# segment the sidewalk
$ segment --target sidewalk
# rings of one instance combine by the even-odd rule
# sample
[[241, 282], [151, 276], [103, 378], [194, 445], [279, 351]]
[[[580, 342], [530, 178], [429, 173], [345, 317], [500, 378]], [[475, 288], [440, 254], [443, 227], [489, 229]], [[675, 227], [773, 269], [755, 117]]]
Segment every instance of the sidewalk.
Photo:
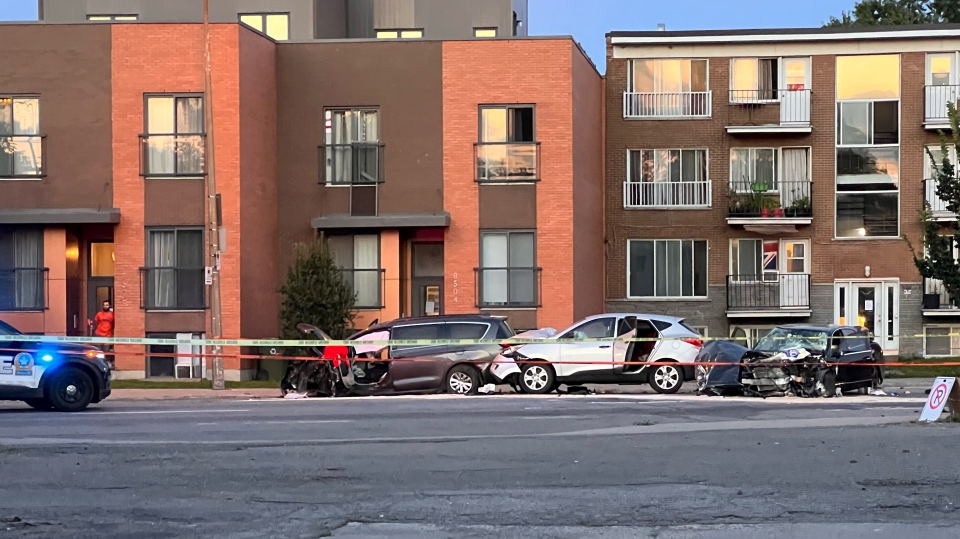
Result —
[[229, 389], [217, 391], [210, 389], [171, 389], [167, 388], [147, 389], [114, 389], [108, 400], [177, 400], [200, 399], [235, 399], [244, 400], [254, 398], [261, 399], [280, 398], [280, 388], [261, 388]]

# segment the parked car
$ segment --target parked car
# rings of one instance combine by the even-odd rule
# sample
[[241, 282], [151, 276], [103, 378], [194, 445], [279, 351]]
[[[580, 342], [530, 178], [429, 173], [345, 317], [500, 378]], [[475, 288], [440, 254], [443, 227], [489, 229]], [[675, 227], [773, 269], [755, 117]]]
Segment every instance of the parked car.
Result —
[[[488, 366], [501, 350], [500, 340], [512, 338], [515, 334], [503, 317], [480, 315], [446, 315], [418, 318], [404, 318], [374, 325], [348, 338], [356, 343], [343, 352], [317, 348], [320, 357], [336, 358], [337, 377], [335, 395], [371, 395], [433, 393], [474, 394], [486, 383]], [[312, 366], [308, 365], [292, 365], [280, 386], [284, 392], [304, 393], [314, 387], [328, 387], [326, 370]], [[386, 347], [374, 343], [389, 340], [477, 340], [475, 344], [432, 344], [392, 346]], [[323, 339], [323, 333], [317, 330], [315, 335]], [[307, 367], [311, 375], [303, 376]], [[324, 380], [313, 380], [322, 376]], [[362, 344], [366, 341], [375, 344]]]
[[0, 320], [0, 335], [11, 338], [0, 342], [0, 400], [23, 401], [34, 409], [68, 412], [82, 411], [92, 403], [97, 403], [111, 395], [110, 371], [102, 351], [92, 346], [67, 343], [43, 343], [17, 339], [24, 334]]
[[696, 374], [699, 392], [718, 395], [740, 394], [757, 396], [790, 395], [805, 397], [832, 397], [839, 392], [856, 391], [866, 392], [881, 385], [883, 381], [883, 357], [880, 348], [863, 328], [851, 326], [825, 326], [789, 325], [774, 328], [751, 349], [732, 342], [718, 341], [712, 342], [703, 347], [697, 360], [698, 365]]
[[[504, 373], [504, 377], [496, 380], [510, 382], [525, 393], [542, 394], [554, 390], [561, 384], [597, 383], [602, 384], [648, 384], [659, 393], [671, 394], [677, 392], [685, 381], [694, 379], [695, 373], [693, 363], [703, 343], [701, 335], [678, 317], [647, 314], [601, 314], [586, 318], [553, 336], [550, 340], [592, 339], [582, 342], [535, 343], [509, 347], [495, 360], [495, 373]], [[519, 369], [505, 369], [501, 364], [515, 362]], [[634, 365], [633, 362], [652, 362], [658, 365]], [[634, 342], [626, 340], [633, 337], [650, 340]]]

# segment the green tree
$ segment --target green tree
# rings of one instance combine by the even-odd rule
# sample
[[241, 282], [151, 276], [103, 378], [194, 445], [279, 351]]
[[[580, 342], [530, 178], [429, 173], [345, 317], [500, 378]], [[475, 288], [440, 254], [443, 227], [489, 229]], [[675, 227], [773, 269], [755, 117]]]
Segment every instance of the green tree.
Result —
[[[960, 263], [954, 255], [955, 247], [960, 245], [960, 227], [955, 223], [943, 225], [932, 218], [929, 204], [925, 201], [921, 216], [923, 223], [923, 253], [918, 253], [908, 240], [908, 245], [913, 255], [916, 266], [923, 277], [941, 281], [953, 304], [960, 307]], [[936, 173], [935, 179], [937, 196], [946, 203], [946, 209], [951, 212], [960, 213], [960, 183], [954, 163], [949, 162], [948, 143], [960, 151], [960, 132], [957, 131], [960, 118], [953, 104], [948, 104], [948, 113], [953, 130], [949, 139], [944, 133], [940, 132], [942, 159], [935, 167]], [[927, 150], [931, 162], [937, 163], [932, 153]]]
[[842, 12], [840, 18], [833, 17], [823, 26], [830, 27], [927, 24], [960, 22], [960, 0], [861, 0], [854, 5], [852, 12]]
[[350, 285], [346, 281], [323, 242], [319, 240], [309, 244], [299, 244], [295, 246], [296, 258], [289, 270], [286, 283], [280, 289], [283, 299], [281, 315], [283, 338], [299, 340], [306, 337], [296, 329], [297, 324], [304, 323], [313, 325], [323, 330], [334, 339], [348, 338], [354, 317], [355, 296]]

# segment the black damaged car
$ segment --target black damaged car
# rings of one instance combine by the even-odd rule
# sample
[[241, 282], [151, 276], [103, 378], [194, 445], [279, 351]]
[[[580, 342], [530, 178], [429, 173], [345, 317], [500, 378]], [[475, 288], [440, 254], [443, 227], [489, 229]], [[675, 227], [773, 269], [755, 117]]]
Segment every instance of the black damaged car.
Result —
[[832, 397], [842, 392], [857, 391], [864, 393], [881, 386], [883, 381], [883, 357], [881, 349], [863, 328], [851, 326], [822, 326], [790, 325], [774, 328], [751, 349], [729, 341], [712, 341], [703, 346], [697, 359], [696, 376], [699, 394], [720, 395], [826, 397]]

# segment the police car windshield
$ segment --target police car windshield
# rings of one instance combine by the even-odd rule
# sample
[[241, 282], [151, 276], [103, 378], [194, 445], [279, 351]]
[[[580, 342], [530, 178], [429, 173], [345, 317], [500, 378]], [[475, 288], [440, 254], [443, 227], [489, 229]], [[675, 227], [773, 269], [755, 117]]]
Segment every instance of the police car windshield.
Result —
[[823, 352], [826, 348], [828, 337], [827, 331], [817, 329], [797, 328], [774, 328], [754, 346], [755, 351], [768, 352], [779, 352], [789, 348], [801, 347], [810, 350]]
[[1, 321], [0, 322], [0, 336], [4, 336], [21, 335], [21, 332], [20, 332], [11, 326]]

